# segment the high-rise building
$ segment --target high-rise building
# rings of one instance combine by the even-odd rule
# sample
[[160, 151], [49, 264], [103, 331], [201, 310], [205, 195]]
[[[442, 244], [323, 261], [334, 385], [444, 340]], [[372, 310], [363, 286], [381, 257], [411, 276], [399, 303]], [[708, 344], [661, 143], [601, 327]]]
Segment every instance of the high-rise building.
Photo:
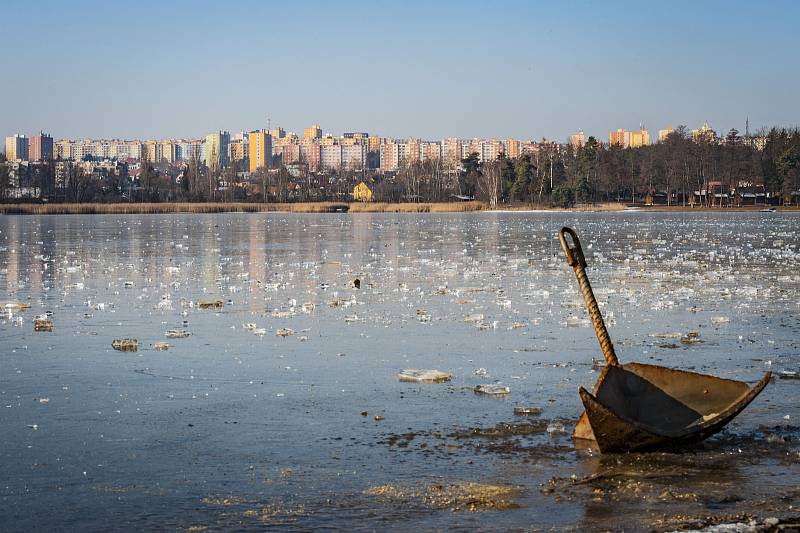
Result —
[[667, 139], [670, 134], [674, 132], [674, 129], [670, 127], [664, 129], [660, 129], [658, 135], [658, 140], [659, 142], [663, 142]]
[[285, 137], [286, 133], [284, 129], [280, 127], [276, 127], [271, 129], [270, 129], [268, 133], [269, 133], [273, 140], [273, 142], [277, 140], [277, 139], [281, 139]]
[[161, 153], [162, 161], [169, 163], [173, 163], [177, 161], [177, 150], [176, 143], [171, 140], [162, 140], [160, 143], [161, 149]]
[[180, 161], [189, 162], [197, 159], [202, 160], [202, 152], [203, 140], [180, 140], [176, 145], [176, 154]]
[[249, 171], [252, 173], [261, 168], [269, 168], [271, 164], [272, 150], [272, 137], [266, 129], [249, 132], [248, 147]]
[[300, 149], [300, 145], [296, 143], [289, 144], [284, 144], [279, 146], [281, 158], [284, 165], [288, 165], [294, 163], [298, 163], [301, 158]]
[[407, 141], [406, 146], [405, 159], [406, 163], [410, 165], [419, 161], [420, 159], [420, 141], [412, 138]]
[[446, 163], [450, 165], [458, 165], [462, 158], [462, 144], [460, 139], [454, 138], [448, 138], [443, 141], [443, 156]]
[[359, 144], [341, 145], [341, 162], [343, 167], [355, 170], [361, 170], [366, 166], [367, 160], [367, 146], [364, 142]]
[[629, 147], [630, 139], [630, 135], [628, 131], [620, 128], [615, 131], [611, 131], [609, 134], [609, 145], [618, 145], [625, 148]]
[[163, 157], [163, 149], [162, 144], [158, 141], [154, 140], [150, 140], [145, 142], [146, 160], [152, 163], [158, 163], [162, 161]]
[[[109, 143], [109, 157], [124, 161], [130, 159], [137, 160], [142, 158], [143, 152], [146, 156], [146, 150], [141, 142], [137, 141], [114, 140]], [[56, 156], [61, 156], [62, 159], [68, 159], [68, 157], [64, 157], [62, 153], [58, 153], [58, 147]]]
[[481, 145], [482, 141], [476, 138], [470, 140], [466, 140], [461, 143], [461, 155], [460, 159], [462, 160], [474, 153], [478, 154], [478, 158], [482, 163], [482, 153], [483, 151]]
[[517, 159], [520, 155], [520, 141], [515, 139], [507, 139], [505, 142], [505, 152], [507, 157], [511, 159]]
[[[229, 143], [229, 161], [237, 163], [240, 166], [236, 168], [243, 168], [242, 164], [248, 160], [249, 152], [249, 134], [239, 134]], [[249, 163], [246, 167], [249, 168]]]
[[370, 136], [368, 139], [368, 150], [371, 152], [379, 152], [381, 143], [382, 143], [382, 138], [378, 136]]
[[716, 132], [705, 122], [699, 129], [695, 129], [691, 130], [692, 139], [694, 142], [698, 142], [702, 141], [707, 142], [715, 142], [717, 138]]
[[314, 172], [320, 169], [321, 163], [321, 145], [311, 142], [306, 142], [299, 144], [299, 160], [307, 164], [308, 170]]
[[585, 145], [585, 135], [583, 130], [581, 130], [576, 133], [571, 135], [569, 141], [573, 148], [577, 149]]
[[433, 141], [421, 141], [419, 144], [420, 155], [419, 153], [419, 160], [423, 162], [429, 161], [440, 160], [442, 156], [442, 147], [441, 142]]
[[645, 146], [650, 144], [649, 132], [644, 128], [640, 126], [640, 129], [629, 132], [629, 141], [628, 146], [634, 148]]
[[230, 141], [230, 132], [220, 130], [220, 131], [206, 135], [205, 139], [204, 148], [206, 165], [212, 170], [219, 170], [227, 166], [228, 145]]
[[338, 169], [342, 167], [342, 154], [341, 145], [337, 144], [323, 144], [320, 148], [321, 167], [324, 169]]
[[304, 129], [304, 133], [303, 138], [307, 140], [320, 139], [322, 138], [322, 130], [320, 125], [316, 124]]
[[29, 143], [29, 157], [30, 161], [41, 161], [52, 160], [54, 155], [53, 148], [53, 139], [51, 136], [40, 131], [39, 133], [31, 136]]
[[66, 140], [60, 140], [54, 143], [54, 153], [55, 159], [68, 160], [74, 159], [75, 145], [74, 141]]
[[398, 143], [393, 140], [389, 140], [380, 145], [380, 169], [384, 171], [389, 171], [398, 170], [400, 161]]
[[29, 140], [25, 135], [15, 134], [12, 136], [6, 137], [6, 158], [10, 161], [28, 161], [29, 157]]
[[483, 162], [488, 162], [497, 160], [500, 154], [503, 153], [505, 148], [503, 142], [493, 139], [489, 140], [484, 140], [480, 141], [480, 160]]

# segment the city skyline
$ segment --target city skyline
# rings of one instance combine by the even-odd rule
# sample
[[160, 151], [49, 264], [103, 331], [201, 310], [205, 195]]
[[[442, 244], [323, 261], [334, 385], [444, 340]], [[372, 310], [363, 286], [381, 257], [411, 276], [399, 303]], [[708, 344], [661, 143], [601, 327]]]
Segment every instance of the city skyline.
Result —
[[[800, 43], [791, 23], [800, 16], [800, 5], [788, 1], [757, 5], [736, 2], [648, 6], [626, 3], [613, 10], [588, 4], [560, 6], [511, 2], [489, 9], [482, 3], [412, 4], [401, 10], [386, 2], [331, 4], [316, 2], [291, 5], [240, 2], [230, 6], [208, 2], [159, 4], [159, 17], [151, 17], [148, 3], [122, 14], [100, 2], [86, 1], [68, 5], [53, 2], [27, 6], [19, 3], [3, 7], [6, 20], [33, 21], [37, 24], [10, 24], [6, 30], [12, 53], [7, 54], [6, 69], [20, 73], [0, 89], [0, 130], [8, 133], [47, 130], [62, 138], [187, 138], [209, 130], [250, 131], [281, 123], [295, 131], [319, 121], [330, 131], [371, 131], [387, 137], [448, 138], [547, 138], [562, 142], [578, 130], [602, 140], [612, 128], [634, 129], [639, 123], [656, 132], [661, 127], [710, 122], [722, 133], [750, 118], [751, 130], [775, 125], [792, 127], [800, 122], [794, 89], [800, 84], [800, 74], [793, 68], [792, 52]], [[51, 36], [45, 43], [35, 37], [43, 32]]]
[[[282, 164], [294, 163], [302, 159], [327, 168], [346, 166], [366, 167], [371, 154], [380, 157], [380, 164], [371, 168], [396, 170], [403, 161], [442, 159], [458, 161], [475, 151], [481, 161], [494, 161], [501, 153], [513, 159], [547, 145], [581, 147], [593, 138], [598, 145], [616, 145], [622, 148], [638, 148], [665, 141], [677, 128], [661, 128], [652, 143], [649, 131], [641, 125], [638, 130], [617, 129], [608, 131], [608, 141], [585, 135], [583, 129], [571, 134], [565, 143], [553, 139], [475, 138], [469, 139], [450, 137], [435, 140], [416, 137], [394, 138], [362, 132], [346, 132], [336, 135], [324, 131], [320, 124], [304, 128], [302, 136], [278, 126], [273, 128], [239, 132], [232, 135], [229, 131], [221, 130], [193, 138], [122, 139], [117, 137], [104, 139], [76, 139], [56, 138], [42, 131], [29, 137], [19, 132], [5, 137], [5, 156], [10, 161], [79, 160], [87, 156], [97, 159], [144, 159], [154, 163], [188, 161], [196, 154], [212, 169], [227, 168], [229, 160], [242, 161], [250, 172], [273, 165], [272, 158], [279, 157]], [[683, 137], [715, 143], [724, 143], [727, 135], [716, 131], [707, 122], [698, 128], [684, 128]], [[757, 147], [763, 147], [766, 137], [749, 131], [749, 123], [738, 137]], [[385, 161], [392, 161], [387, 168]]]

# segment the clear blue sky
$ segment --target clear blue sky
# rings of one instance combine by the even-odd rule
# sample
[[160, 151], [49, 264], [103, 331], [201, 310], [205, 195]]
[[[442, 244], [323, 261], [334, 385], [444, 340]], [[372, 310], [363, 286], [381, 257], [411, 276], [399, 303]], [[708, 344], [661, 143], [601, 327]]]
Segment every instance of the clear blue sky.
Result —
[[562, 140], [578, 129], [606, 139], [609, 128], [636, 128], [641, 121], [652, 133], [669, 125], [697, 126], [706, 120], [719, 131], [743, 127], [748, 115], [751, 126], [800, 125], [800, 1], [579, 2], [395, 1], [350, 2], [336, 1], [69, 1], [3, 2], [2, 6], [4, 57], [0, 87], [0, 132], [5, 135], [42, 129], [60, 137], [162, 138], [199, 136], [216, 129], [238, 131], [266, 127], [266, 119], [297, 133], [305, 126], [319, 122], [325, 132], [366, 131], [387, 136], [552, 138]]

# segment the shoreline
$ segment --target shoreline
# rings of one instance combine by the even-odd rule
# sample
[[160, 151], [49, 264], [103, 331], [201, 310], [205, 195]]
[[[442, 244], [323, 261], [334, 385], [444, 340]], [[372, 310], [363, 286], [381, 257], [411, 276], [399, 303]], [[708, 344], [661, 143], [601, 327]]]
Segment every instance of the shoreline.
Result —
[[[288, 213], [441, 213], [482, 211], [500, 213], [586, 212], [758, 212], [769, 206], [714, 207], [698, 206], [637, 206], [633, 209], [627, 208], [625, 203], [604, 203], [566, 208], [552, 207], [527, 204], [503, 205], [492, 209], [484, 202], [472, 201], [468, 202], [385, 203], [381, 202], [314, 202], [280, 203], [213, 202], [203, 203], [108, 203], [0, 204], [0, 215], [66, 215], [89, 214], [158, 214], [191, 213], [207, 214], [218, 213], [258, 213], [265, 212]], [[800, 211], [800, 206], [777, 206], [775, 211]]]

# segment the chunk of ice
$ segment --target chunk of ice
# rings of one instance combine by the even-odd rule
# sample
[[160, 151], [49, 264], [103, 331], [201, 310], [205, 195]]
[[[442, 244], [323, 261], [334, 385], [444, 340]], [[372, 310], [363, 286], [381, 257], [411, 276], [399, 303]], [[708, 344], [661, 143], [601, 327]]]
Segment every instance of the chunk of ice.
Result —
[[451, 374], [441, 371], [433, 369], [405, 369], [396, 375], [401, 382], [430, 383], [440, 383], [449, 381], [453, 378]]

